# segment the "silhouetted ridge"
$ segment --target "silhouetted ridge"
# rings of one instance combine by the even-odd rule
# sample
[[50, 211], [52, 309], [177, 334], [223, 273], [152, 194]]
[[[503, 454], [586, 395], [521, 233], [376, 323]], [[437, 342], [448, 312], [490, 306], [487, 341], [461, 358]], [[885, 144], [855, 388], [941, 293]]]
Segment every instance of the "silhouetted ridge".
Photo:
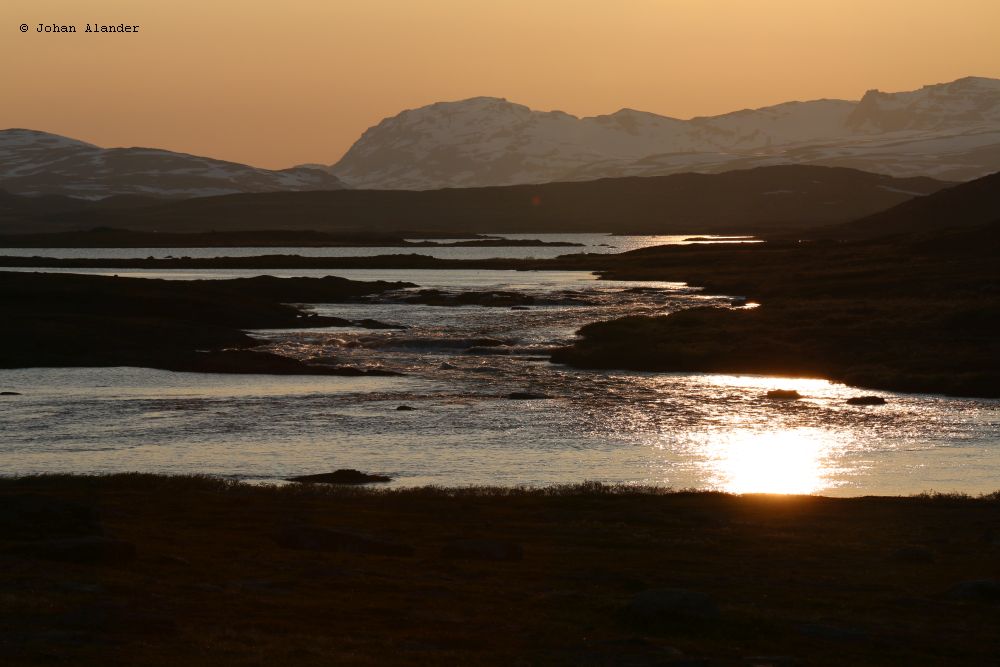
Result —
[[63, 212], [22, 223], [16, 231], [36, 232], [105, 227], [153, 230], [161, 232], [281, 229], [358, 230], [373, 232], [416, 230], [472, 233], [515, 232], [726, 233], [757, 234], [780, 228], [802, 229], [807, 226], [845, 222], [891, 207], [915, 196], [935, 192], [948, 184], [928, 178], [897, 178], [840, 168], [787, 165], [713, 174], [686, 173], [660, 177], [608, 179], [594, 181], [483, 188], [462, 188], [427, 191], [348, 190], [320, 192], [242, 194], [162, 203], [140, 209]]
[[887, 210], [867, 216], [858, 220], [825, 230], [834, 236], [854, 237], [865, 236], [880, 236], [911, 232], [919, 232], [958, 227], [969, 227], [991, 223], [1000, 219], [1000, 171], [988, 176], [941, 190], [928, 196], [912, 199]]

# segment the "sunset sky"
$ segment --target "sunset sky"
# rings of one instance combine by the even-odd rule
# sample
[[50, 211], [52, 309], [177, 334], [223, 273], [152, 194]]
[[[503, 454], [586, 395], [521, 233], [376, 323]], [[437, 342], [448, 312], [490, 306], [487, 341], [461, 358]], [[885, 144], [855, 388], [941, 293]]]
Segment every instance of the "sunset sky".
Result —
[[[500, 96], [541, 110], [560, 109], [580, 116], [608, 113], [627, 107], [683, 118], [800, 99], [827, 97], [858, 99], [869, 87], [896, 92], [970, 75], [1000, 77], [1000, 2], [992, 0], [624, 0], [617, 2], [578, 0], [368, 0], [364, 2], [329, 0], [4, 0], [0, 5], [0, 72], [5, 89], [0, 106], [0, 128], [25, 127], [63, 134], [106, 146], [154, 146], [275, 168], [306, 162], [334, 163], [367, 127], [408, 107], [481, 95]], [[140, 24], [138, 35], [83, 34], [87, 23]], [[38, 23], [74, 24], [80, 32], [74, 35], [38, 34]]]

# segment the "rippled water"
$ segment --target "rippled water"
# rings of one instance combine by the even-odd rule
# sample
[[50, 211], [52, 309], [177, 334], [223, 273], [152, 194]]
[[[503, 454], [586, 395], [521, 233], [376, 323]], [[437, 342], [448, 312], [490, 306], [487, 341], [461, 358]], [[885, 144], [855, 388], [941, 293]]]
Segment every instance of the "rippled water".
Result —
[[[397, 378], [347, 378], [202, 375], [135, 369], [0, 369], [0, 390], [21, 391], [23, 396], [0, 397], [0, 473], [113, 471], [198, 472], [265, 480], [348, 467], [393, 474], [398, 485], [543, 484], [597, 480], [756, 492], [803, 492], [843, 495], [915, 493], [926, 490], [988, 492], [1000, 489], [1000, 402], [863, 391], [818, 380], [716, 375], [581, 371], [548, 363], [543, 356], [551, 346], [568, 341], [582, 323], [630, 313], [663, 313], [700, 303], [728, 304], [728, 298], [703, 295], [680, 284], [604, 282], [579, 272], [423, 271], [337, 271], [338, 275], [362, 279], [404, 279], [444, 290], [504, 289], [535, 297], [531, 308], [437, 307], [399, 303], [407, 294], [389, 294], [365, 304], [313, 306], [317, 312], [352, 318], [368, 317], [407, 325], [406, 331], [343, 329], [255, 332], [274, 349], [303, 358], [322, 357], [338, 363], [401, 370], [408, 375]], [[847, 397], [873, 393], [886, 397], [887, 406], [848, 407]], [[768, 400], [764, 393], [773, 388], [796, 389], [805, 397], [797, 401]], [[506, 394], [523, 390], [547, 394], [547, 400], [511, 401]], [[185, 277], [226, 277], [238, 272], [185, 272]], [[282, 275], [311, 275], [325, 272], [293, 271]], [[396, 411], [402, 403], [417, 409]]]

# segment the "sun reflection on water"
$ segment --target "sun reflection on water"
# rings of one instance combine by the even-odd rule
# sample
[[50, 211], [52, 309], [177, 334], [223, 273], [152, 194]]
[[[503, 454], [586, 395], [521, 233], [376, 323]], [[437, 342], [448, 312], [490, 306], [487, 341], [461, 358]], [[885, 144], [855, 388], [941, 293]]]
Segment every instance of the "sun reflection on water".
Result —
[[831, 477], [835, 470], [828, 459], [836, 444], [830, 441], [831, 433], [811, 428], [794, 428], [783, 430], [737, 430], [713, 434], [704, 441], [702, 450], [707, 481], [718, 489], [734, 493], [764, 493], [797, 494], [814, 493], [834, 485]]

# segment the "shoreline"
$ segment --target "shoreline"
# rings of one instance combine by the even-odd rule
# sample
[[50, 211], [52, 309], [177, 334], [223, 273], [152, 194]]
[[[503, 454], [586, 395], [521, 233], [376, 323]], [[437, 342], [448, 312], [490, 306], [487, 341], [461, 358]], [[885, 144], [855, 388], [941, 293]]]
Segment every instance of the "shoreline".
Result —
[[856, 495], [832, 495], [827, 493], [779, 492], [758, 491], [742, 492], [711, 488], [680, 487], [630, 482], [606, 482], [591, 480], [537, 484], [427, 484], [400, 486], [392, 485], [393, 476], [383, 481], [359, 482], [335, 482], [300, 480], [284, 476], [244, 478], [228, 474], [181, 472], [176, 473], [128, 471], [124, 472], [55, 472], [0, 474], [0, 498], [4, 497], [4, 490], [23, 485], [50, 487], [97, 487], [130, 484], [132, 480], [140, 479], [165, 484], [204, 484], [206, 488], [245, 488], [267, 493], [290, 493], [321, 496], [379, 497], [428, 495], [456, 500], [467, 498], [542, 498], [571, 496], [590, 497], [610, 497], [716, 496], [732, 499], [778, 498], [796, 501], [810, 499], [835, 502], [868, 501], [1000, 503], [1000, 482], [994, 490], [981, 492], [924, 490], [917, 492], [892, 494], [860, 492]]

